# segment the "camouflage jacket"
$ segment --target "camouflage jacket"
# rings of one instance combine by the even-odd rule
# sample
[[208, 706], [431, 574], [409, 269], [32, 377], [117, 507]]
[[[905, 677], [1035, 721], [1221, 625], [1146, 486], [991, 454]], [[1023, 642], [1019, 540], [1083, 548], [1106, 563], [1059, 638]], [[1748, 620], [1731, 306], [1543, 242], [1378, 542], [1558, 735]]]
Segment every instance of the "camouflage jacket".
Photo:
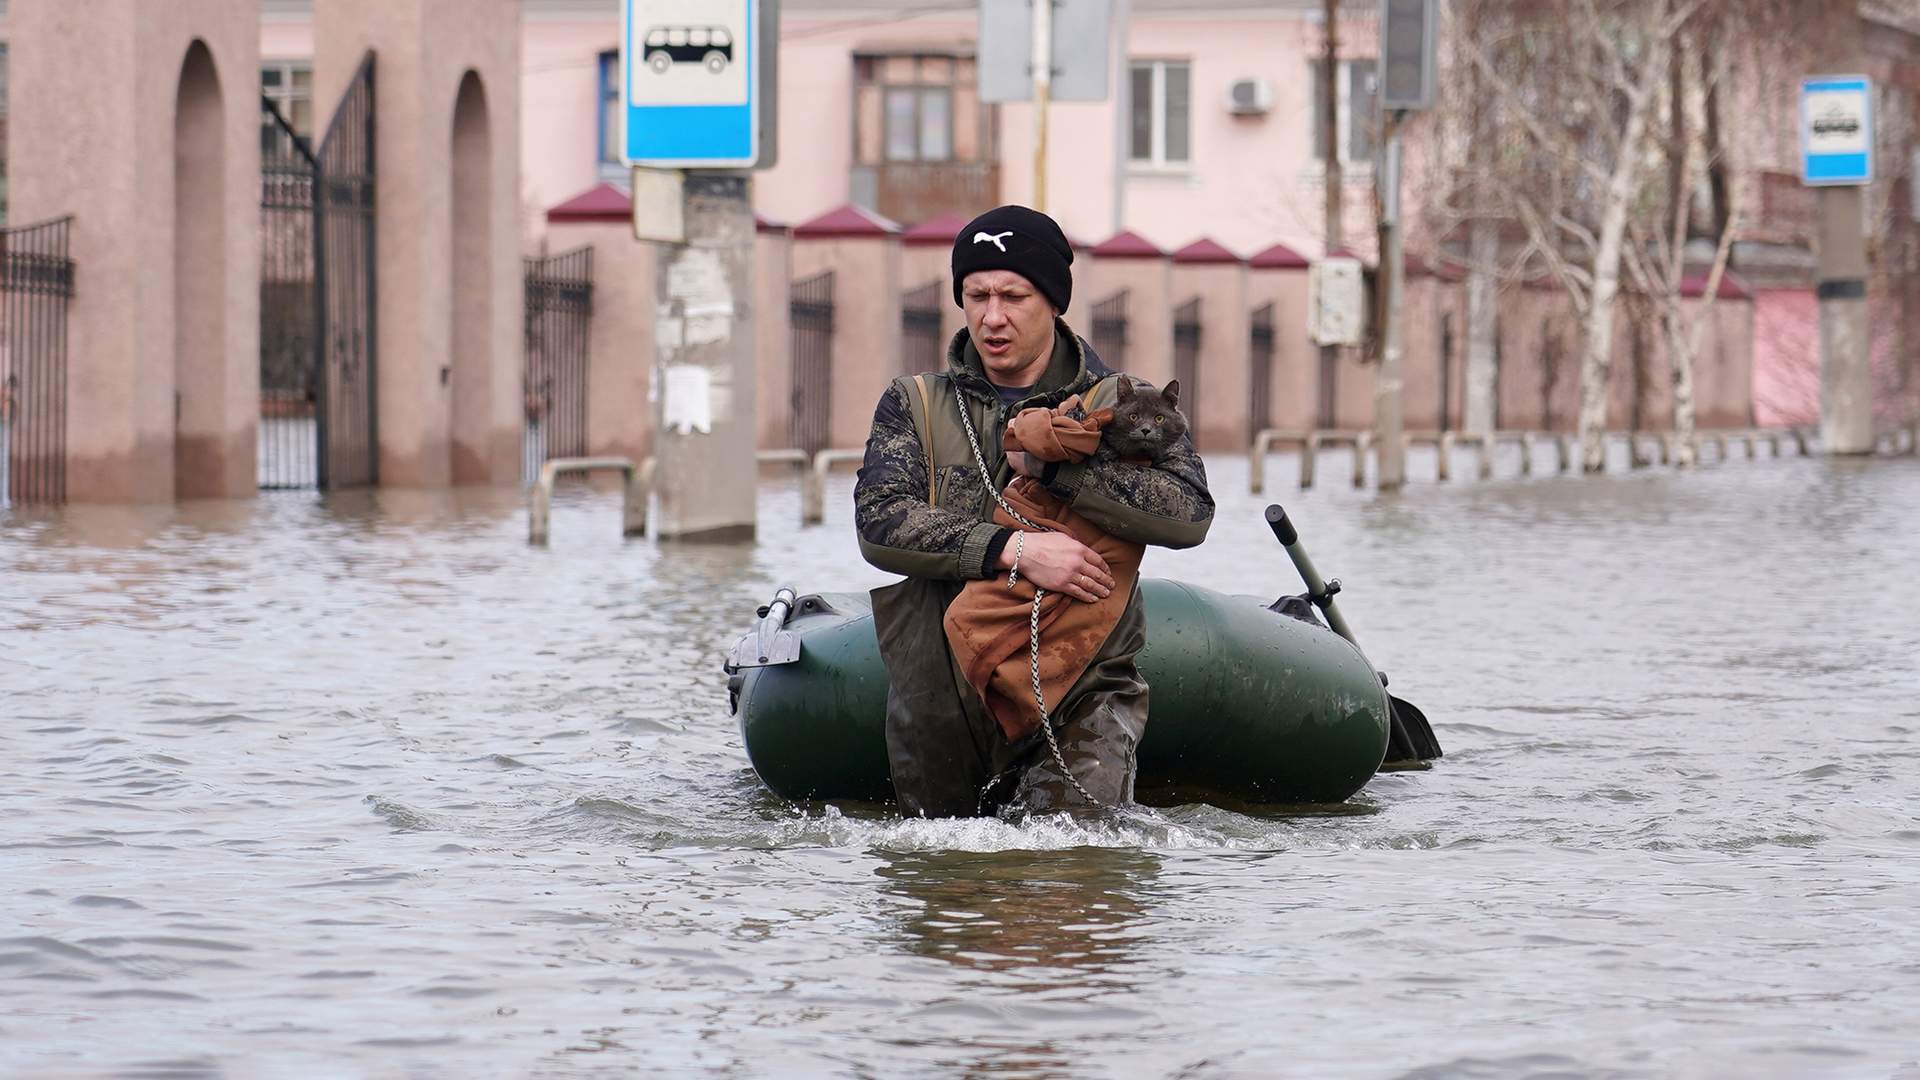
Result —
[[[934, 439], [916, 427], [912, 379], [895, 380], [878, 402], [855, 492], [855, 516], [862, 554], [874, 567], [912, 577], [952, 580], [985, 578], [996, 572], [986, 562], [1002, 529], [991, 521], [992, 502], [970, 454], [942, 453], [937, 475], [931, 474], [927, 449]], [[1119, 461], [1103, 446], [1084, 463], [1059, 465], [1047, 485], [1076, 511], [1115, 537], [1144, 544], [1185, 549], [1203, 541], [1215, 510], [1201, 459], [1186, 436], [1167, 457], [1150, 466]], [[1072, 394], [1082, 394], [1111, 372], [1063, 320], [1056, 320], [1055, 349], [1046, 373], [1025, 400], [1003, 406], [965, 329], [958, 332], [949, 345], [947, 371], [928, 380], [947, 380], [936, 400], [965, 402], [980, 438], [988, 469], [994, 473], [994, 490], [1001, 490], [1013, 476], [1000, 448], [1002, 430], [1010, 417], [1026, 407], [1053, 407]], [[963, 431], [955, 415], [945, 425]]]

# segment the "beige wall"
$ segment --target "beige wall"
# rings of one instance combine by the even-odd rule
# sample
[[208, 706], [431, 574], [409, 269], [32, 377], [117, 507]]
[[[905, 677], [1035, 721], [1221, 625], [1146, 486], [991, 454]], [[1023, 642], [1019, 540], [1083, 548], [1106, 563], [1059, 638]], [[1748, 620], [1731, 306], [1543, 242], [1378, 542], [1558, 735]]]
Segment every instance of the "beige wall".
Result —
[[[952, 246], [945, 242], [936, 244], [903, 243], [901, 250], [901, 272], [900, 287], [902, 291], [919, 287], [936, 280], [940, 283], [941, 336], [944, 343], [966, 325], [964, 311], [952, 300], [951, 279]], [[1073, 269], [1077, 272], [1083, 269], [1077, 261]], [[1085, 333], [1091, 328], [1082, 328], [1080, 332]]]
[[1086, 270], [1076, 276], [1074, 296], [1067, 320], [1080, 335], [1093, 339], [1093, 306], [1123, 289], [1129, 291], [1127, 353], [1124, 366], [1111, 359], [1108, 363], [1157, 386], [1172, 378], [1172, 287], [1169, 261], [1163, 257], [1127, 257], [1119, 258], [1088, 258]]
[[1248, 310], [1270, 302], [1274, 305], [1274, 348], [1270, 379], [1270, 427], [1301, 432], [1315, 427], [1318, 353], [1306, 333], [1307, 270], [1291, 268], [1250, 268], [1247, 274]]
[[1203, 451], [1243, 450], [1248, 443], [1247, 424], [1249, 397], [1249, 318], [1245, 265], [1238, 263], [1174, 263], [1171, 268], [1172, 302], [1175, 307], [1191, 298], [1199, 297], [1201, 333], [1197, 365], [1199, 387], [1182, 387], [1181, 405], [1193, 422], [1196, 446]]
[[762, 229], [756, 233], [754, 275], [758, 323], [755, 328], [757, 436], [758, 447], [768, 449], [785, 448], [791, 445], [792, 396], [790, 286], [793, 277], [791, 236], [786, 230]]
[[832, 383], [829, 429], [831, 446], [846, 448], [864, 446], [875, 406], [890, 379], [899, 371], [901, 356], [899, 291], [894, 285], [900, 281], [900, 246], [896, 237], [795, 237], [792, 243], [792, 275], [797, 280], [830, 269], [835, 271]]
[[[518, 479], [522, 413], [521, 277], [519, 256], [520, 58], [519, 5], [511, 0], [330, 0], [315, 6], [315, 100], [329, 116], [367, 51], [376, 51], [376, 118], [380, 479], [383, 485], [431, 487], [470, 481], [505, 483]], [[455, 229], [454, 130], [457, 94], [468, 71], [477, 73], [486, 115], [484, 202], [488, 234], [479, 245], [469, 229]], [[479, 263], [462, 269], [459, 299], [450, 265], [462, 256]]]
[[[71, 251], [77, 274], [69, 321], [68, 492], [77, 501], [162, 501], [181, 495], [245, 495], [254, 491], [258, 385], [259, 151], [259, 33], [257, 0], [97, 0], [91, 3], [14, 3], [7, 23], [11, 62], [10, 220], [21, 224], [74, 213]], [[212, 71], [189, 96], [185, 130], [194, 152], [179, 160], [175, 148], [183, 64], [194, 41], [203, 42]], [[181, 261], [199, 272], [181, 276]]]

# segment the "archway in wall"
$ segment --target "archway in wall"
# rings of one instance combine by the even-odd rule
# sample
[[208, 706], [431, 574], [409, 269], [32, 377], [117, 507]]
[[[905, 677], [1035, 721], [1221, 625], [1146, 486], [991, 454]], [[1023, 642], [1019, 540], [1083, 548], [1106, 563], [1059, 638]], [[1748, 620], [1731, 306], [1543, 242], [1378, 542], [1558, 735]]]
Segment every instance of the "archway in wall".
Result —
[[451, 167], [451, 391], [451, 476], [455, 484], [493, 481], [493, 426], [492, 240], [489, 117], [484, 88], [478, 74], [470, 69], [461, 79], [453, 112]]
[[228, 435], [224, 407], [226, 356], [226, 279], [224, 198], [225, 154], [222, 88], [210, 51], [203, 41], [196, 39], [186, 51], [177, 88], [174, 133], [174, 260], [171, 268], [174, 287], [174, 339], [172, 343], [174, 497], [204, 497], [229, 494], [225, 480]]

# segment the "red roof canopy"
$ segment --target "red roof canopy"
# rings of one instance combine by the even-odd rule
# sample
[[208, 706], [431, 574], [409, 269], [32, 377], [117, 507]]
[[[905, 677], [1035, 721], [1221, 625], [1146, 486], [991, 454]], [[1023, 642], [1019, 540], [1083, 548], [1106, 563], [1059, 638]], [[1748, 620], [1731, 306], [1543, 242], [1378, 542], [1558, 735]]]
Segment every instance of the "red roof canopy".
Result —
[[1241, 263], [1241, 259], [1231, 251], [1209, 238], [1201, 238], [1175, 251], [1172, 256], [1174, 262], [1190, 264], [1216, 264]]
[[756, 211], [754, 215], [756, 232], [769, 233], [785, 233], [791, 230], [786, 224], [775, 221], [763, 215]]
[[1293, 249], [1284, 244], [1277, 243], [1251, 256], [1248, 264], [1254, 268], [1295, 269], [1306, 268], [1310, 265], [1310, 261]]
[[603, 182], [551, 208], [547, 213], [547, 221], [556, 222], [630, 221], [632, 217], [632, 200], [630, 195], [621, 191], [610, 183]]
[[927, 219], [902, 233], [902, 242], [909, 245], [920, 246], [950, 245], [970, 219], [956, 212], [945, 212]]
[[1165, 253], [1149, 241], [1132, 231], [1122, 231], [1091, 249], [1094, 256], [1104, 258], [1149, 257], [1164, 257]]
[[900, 228], [898, 224], [878, 214], [851, 204], [847, 204], [794, 227], [794, 237], [818, 238], [876, 236], [899, 235]]
[[[1731, 272], [1723, 273], [1715, 296], [1720, 299], [1751, 299], [1753, 293]], [[1688, 298], [1696, 298], [1705, 296], [1708, 274], [1689, 274], [1682, 278], [1679, 288], [1681, 296]]]

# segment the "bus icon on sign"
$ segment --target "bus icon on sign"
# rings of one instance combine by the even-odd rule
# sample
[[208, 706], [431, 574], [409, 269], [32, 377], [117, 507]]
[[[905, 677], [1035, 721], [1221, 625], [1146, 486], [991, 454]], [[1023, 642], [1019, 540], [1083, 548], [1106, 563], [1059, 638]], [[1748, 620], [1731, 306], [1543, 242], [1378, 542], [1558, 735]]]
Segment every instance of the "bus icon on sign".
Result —
[[734, 58], [733, 38], [727, 28], [712, 26], [653, 26], [648, 29], [642, 43], [647, 67], [656, 74], [664, 75], [677, 63], [701, 64], [711, 74], [720, 74]]

